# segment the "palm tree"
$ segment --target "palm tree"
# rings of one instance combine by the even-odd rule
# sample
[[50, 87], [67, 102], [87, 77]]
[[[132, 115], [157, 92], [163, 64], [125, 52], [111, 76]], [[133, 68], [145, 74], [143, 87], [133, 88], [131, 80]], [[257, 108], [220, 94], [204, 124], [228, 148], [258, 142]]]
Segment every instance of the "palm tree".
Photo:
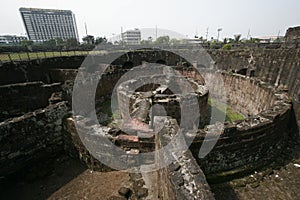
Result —
[[236, 34], [235, 36], [234, 34], [234, 39], [235, 43], [239, 43], [241, 38], [241, 34]]
[[228, 43], [228, 39], [226, 38], [224, 38], [223, 43], [226, 44]]

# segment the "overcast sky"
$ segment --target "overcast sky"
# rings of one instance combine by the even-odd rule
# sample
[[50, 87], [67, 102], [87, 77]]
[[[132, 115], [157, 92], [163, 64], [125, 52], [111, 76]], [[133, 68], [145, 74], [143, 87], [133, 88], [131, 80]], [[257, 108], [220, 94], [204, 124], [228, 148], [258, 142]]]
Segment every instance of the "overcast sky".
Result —
[[250, 28], [250, 36], [277, 36], [280, 30], [280, 35], [284, 35], [288, 27], [300, 25], [300, 0], [150, 0], [81, 0], [2, 0], [0, 10], [0, 19], [1, 21], [0, 34], [15, 34], [20, 35], [26, 33], [18, 8], [23, 7], [65, 9], [72, 10], [75, 15], [77, 23], [80, 39], [85, 35], [84, 23], [87, 22], [88, 34], [96, 36], [105, 36], [109, 38], [114, 34], [119, 34], [122, 26], [124, 31], [128, 29], [139, 28], [153, 28], [157, 27], [174, 31], [189, 37], [193, 37], [197, 31], [199, 36], [205, 36], [207, 27], [209, 27], [209, 37], [217, 37], [217, 28], [223, 28], [220, 38], [227, 37], [233, 37], [234, 34], [242, 34], [242, 37], [246, 37]]

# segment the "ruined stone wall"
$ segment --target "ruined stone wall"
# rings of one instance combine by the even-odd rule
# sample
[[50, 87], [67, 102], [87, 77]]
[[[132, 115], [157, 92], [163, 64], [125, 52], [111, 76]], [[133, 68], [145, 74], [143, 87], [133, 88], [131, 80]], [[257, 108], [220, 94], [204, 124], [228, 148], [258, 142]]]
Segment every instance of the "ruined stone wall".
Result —
[[[98, 171], [109, 171], [114, 170], [99, 161], [100, 158], [104, 159], [108, 159], [113, 163], [118, 164], [118, 166], [126, 166], [122, 163], [127, 161], [133, 165], [139, 165], [134, 158], [136, 154], [154, 151], [155, 147], [154, 141], [154, 137], [142, 137], [134, 135], [128, 135], [120, 130], [111, 128], [97, 124], [90, 119], [84, 118], [77, 119], [79, 124], [76, 128], [74, 118], [73, 116], [69, 116], [63, 120], [63, 133], [64, 149], [70, 157], [78, 158], [86, 164], [90, 169]], [[89, 142], [89, 148], [93, 142], [95, 146], [104, 145], [102, 142], [105, 138], [110, 139], [111, 145], [106, 145], [101, 148], [105, 148], [105, 151], [101, 151], [94, 149], [87, 149], [87, 146], [84, 145], [85, 142]], [[125, 155], [122, 156], [122, 159], [116, 159], [113, 153], [115, 152], [114, 146], [116, 146], [123, 150]], [[150, 157], [145, 156], [143, 161], [148, 164], [154, 162], [154, 157], [148, 156]], [[78, 133], [78, 129], [82, 131], [80, 137]], [[95, 134], [90, 130], [95, 130], [96, 128], [97, 134]], [[98, 156], [96, 158], [93, 156]]]
[[61, 84], [44, 84], [41, 82], [30, 82], [28, 83], [23, 83], [15, 84], [0, 86], [0, 121], [3, 121], [5, 119], [23, 115], [28, 112], [31, 112], [39, 108], [43, 108], [50, 104], [48, 100], [53, 92], [57, 92], [61, 90]]
[[[142, 112], [143, 117], [136, 117], [140, 120], [145, 122], [148, 115], [150, 115], [150, 109], [151, 105], [158, 104], [164, 107], [164, 109], [153, 109], [151, 115], [162, 116], [168, 115], [178, 120], [177, 121], [185, 126], [189, 127], [193, 127], [193, 123], [196, 117], [194, 116], [192, 111], [195, 110], [195, 107], [198, 107], [200, 114], [199, 127], [204, 127], [207, 121], [206, 114], [207, 109], [208, 91], [205, 86], [199, 85], [195, 83], [187, 81], [180, 85], [181, 77], [172, 77], [176, 80], [170, 80], [171, 83], [167, 83], [167, 79], [165, 75], [156, 75], [151, 77], [151, 82], [166, 85], [170, 84], [170, 90], [174, 89], [174, 88], [178, 90], [179, 86], [183, 87], [187, 85], [194, 84], [194, 88], [180, 88], [178, 94], [174, 91], [175, 94], [156, 94], [156, 91], [150, 91], [149, 92], [150, 88], [143, 88], [146, 89], [148, 97], [136, 96], [132, 100], [132, 94], [134, 94], [134, 89], [141, 85], [147, 85], [149, 82], [149, 77], [141, 77], [122, 83], [118, 88], [118, 97], [120, 114], [123, 119], [130, 119], [130, 114], [137, 116]], [[136, 105], [135, 102], [141, 102], [141, 101], [145, 102], [146, 101], [145, 105]], [[181, 113], [187, 114], [184, 118]], [[137, 110], [137, 114], [136, 115], [135, 110]], [[150, 84], [149, 87], [153, 87]]]
[[0, 163], [0, 176], [7, 176], [16, 172], [28, 166], [31, 166], [38, 162], [46, 157], [52, 157], [56, 156], [63, 151], [62, 130], [62, 119], [68, 109], [65, 102], [60, 102], [42, 109], [36, 110], [33, 112], [26, 113], [25, 115], [0, 122], [0, 152], [1, 156]]
[[[50, 69], [78, 69], [82, 63], [85, 57], [83, 56], [74, 56], [70, 57], [64, 57], [46, 58], [28, 61], [12, 62], [0, 63], [0, 85], [19, 83], [26, 82], [41, 81], [45, 83], [52, 83], [52, 78], [49, 72]], [[53, 79], [56, 79], [55, 76]]]
[[165, 155], [165, 153], [171, 154], [171, 152], [167, 150], [165, 152], [159, 153], [158, 150], [169, 144], [173, 137], [177, 134], [179, 127], [176, 120], [172, 119], [169, 117], [155, 117], [154, 121], [155, 125], [155, 130], [162, 128], [156, 136], [156, 161], [158, 167], [164, 161], [170, 159], [171, 156], [173, 161], [169, 166], [162, 168], [157, 171], [158, 175], [158, 179], [159, 197], [162, 199], [207, 199], [209, 200], [214, 199], [213, 195], [207, 182], [204, 174], [197, 163], [190, 150], [183, 151], [175, 148], [171, 155]]
[[[89, 167], [90, 169], [98, 171], [111, 171], [112, 169], [106, 166], [93, 157], [86, 148], [83, 144], [79, 136], [74, 123], [74, 119], [70, 116], [64, 119], [63, 120], [63, 148], [66, 153], [70, 156], [74, 158], [78, 158], [79, 159]], [[99, 138], [101, 137], [100, 135]]]
[[[292, 117], [291, 112], [292, 105], [286, 91], [276, 90], [268, 85], [262, 85], [264, 84], [258, 86], [268, 95], [256, 95], [261, 98], [256, 100], [257, 104], [266, 101], [273, 101], [273, 103], [268, 106], [253, 117], [248, 117], [244, 120], [237, 121], [232, 123], [226, 122], [219, 139], [216, 145], [210, 153], [203, 158], [199, 159], [199, 152], [205, 136], [218, 133], [211, 127], [216, 127], [216, 131], [220, 125], [216, 124], [209, 128], [199, 130], [190, 148], [198, 162], [210, 181], [225, 180], [229, 177], [233, 177], [244, 173], [248, 173], [255, 169], [265, 165], [272, 161], [281, 151], [285, 147], [288, 134], [292, 126], [291, 117]], [[255, 80], [234, 75], [225, 75], [229, 77], [230, 83], [235, 79], [237, 82], [242, 81], [242, 82], [247, 81], [251, 89]], [[269, 97], [272, 93], [274, 97]], [[243, 98], [239, 100], [243, 103]]]
[[114, 73], [106, 73], [102, 74], [101, 78], [99, 81], [96, 92], [96, 99], [98, 99], [101, 97], [112, 93], [113, 90], [118, 81], [121, 77], [126, 71], [120, 70], [118, 70]]
[[[205, 52], [201, 50], [186, 51], [186, 53], [193, 54], [188, 57], [194, 57], [195, 66], [208, 68], [217, 66], [219, 69], [228, 71], [233, 70], [237, 71], [250, 66], [251, 54], [253, 57], [253, 66], [255, 69], [255, 75], [265, 81], [277, 85], [287, 86], [296, 101], [298, 100], [299, 90], [298, 84], [300, 75], [299, 76], [300, 49], [278, 49], [274, 50], [266, 49], [254, 49], [252, 50], [236, 50], [232, 51], [214, 50], [208, 50], [208, 52], [212, 58], [212, 61], [204, 57]], [[50, 58], [25, 62], [3, 63], [0, 67], [0, 85], [32, 81], [42, 81], [46, 83], [51, 81], [51, 74], [47, 78], [50, 69], [78, 69], [84, 58], [83, 56], [76, 56], [72, 57]], [[156, 52], [153, 56], [151, 62], [155, 62], [155, 60], [161, 60], [165, 57], [167, 59], [166, 63], [170, 65], [176, 65], [178, 60], [175, 54], [172, 56], [168, 54]], [[62, 77], [75, 76], [67, 72], [63, 75], [57, 75], [58, 77], [53, 76], [53, 80], [58, 80], [65, 79]], [[120, 66], [129, 60], [125, 55], [116, 62]], [[139, 60], [146, 56], [141, 53]], [[184, 55], [185, 51], [183, 50], [182, 54]], [[135, 65], [141, 64], [140, 62]]]
[[186, 152], [182, 152], [182, 154], [180, 158], [173, 162], [167, 167], [162, 168], [157, 170], [158, 176], [157, 188], [158, 188], [159, 199], [165, 200], [174, 199], [178, 200], [185, 199], [204, 199], [213, 200], [214, 197], [207, 182], [206, 178], [203, 172], [197, 163], [191, 152], [188, 149]]
[[[246, 77], [241, 75], [228, 73], [222, 73], [222, 78], [223, 84], [221, 89], [225, 91], [225, 93], [218, 93], [218, 90], [220, 90], [220, 86], [217, 84], [212, 84], [210, 88], [210, 93], [212, 98], [219, 100], [225, 98], [217, 95], [226, 95], [226, 103], [233, 108], [238, 112], [244, 114], [245, 116], [249, 115], [256, 115], [262, 111], [267, 109], [271, 107], [276, 101], [276, 97], [272, 88], [268, 88], [266, 84], [258, 80]], [[216, 79], [216, 75], [213, 73], [205, 73], [204, 77], [207, 81]]]
[[[284, 100], [285, 104], [281, 104], [282, 100], [275, 100], [271, 107], [266, 106], [268, 109], [263, 113], [258, 113], [269, 103], [264, 100], [252, 99], [252, 101], [262, 105], [256, 108], [252, 105], [257, 112], [257, 116], [234, 124], [227, 124], [219, 142], [214, 150], [206, 157], [202, 160], [198, 160], [203, 170], [210, 178], [226, 176], [251, 170], [264, 164], [271, 161], [284, 146], [284, 140], [287, 135], [287, 131], [290, 124], [290, 105], [288, 101]], [[287, 87], [293, 99], [294, 107], [297, 116], [300, 116], [299, 96], [300, 92], [299, 81], [299, 50], [259, 50], [251, 51], [243, 50], [241, 51], [212, 51], [210, 52], [216, 63], [212, 64], [207, 62], [206, 66], [215, 67], [215, 64], [221, 69], [238, 71], [239, 69], [246, 68], [250, 66], [255, 68], [254, 75], [269, 83], [282, 87]], [[35, 65], [23, 63], [15, 64], [8, 64], [0, 66], [0, 85], [7, 84], [38, 80], [46, 82], [51, 80], [51, 75], [44, 77], [49, 73], [48, 67], [43, 68], [40, 61], [34, 61]], [[28, 127], [31, 133], [30, 127], [38, 126], [33, 130], [41, 130], [47, 134], [49, 131], [44, 123], [35, 123], [33, 115], [33, 123], [29, 123], [25, 120], [19, 120], [20, 126], [16, 125], [20, 129], [14, 134], [18, 135], [24, 131], [21, 127]], [[57, 62], [50, 62], [49, 65], [55, 64], [50, 68], [78, 68], [79, 59], [75, 58], [76, 64], [71, 60], [74, 58], [60, 58], [63, 59], [69, 59], [69, 64], [63, 66], [57, 58]], [[203, 141], [203, 136], [207, 133], [199, 130], [199, 135], [191, 147], [191, 150], [196, 158], [198, 157], [199, 148]], [[101, 96], [111, 91], [112, 81], [107, 78], [108, 81], [101, 83], [102, 86], [97, 96]], [[1, 126], [5, 132], [1, 131], [0, 133], [13, 134], [15, 125], [12, 126], [2, 121]], [[4, 149], [2, 155], [4, 159], [0, 161], [7, 162], [8, 155], [14, 152], [8, 152]], [[227, 81], [237, 87], [234, 81], [243, 82], [243, 77], [239, 80], [233, 79], [229, 77]], [[110, 73], [109, 77], [113, 77], [114, 82], [121, 76]], [[67, 75], [52, 80], [59, 80], [71, 77]], [[253, 66], [250, 65], [249, 60], [253, 55]], [[267, 92], [260, 97], [268, 97]], [[276, 97], [286, 96], [278, 93]], [[0, 143], [8, 138], [2, 137]], [[46, 120], [54, 120], [57, 118], [47, 118]], [[3, 149], [9, 147], [2, 145]], [[19, 163], [17, 159], [12, 162]], [[53, 121], [49, 121], [49, 124], [53, 124]], [[44, 138], [48, 137], [44, 135], [40, 136]], [[20, 156], [13, 153], [10, 157], [15, 155]], [[255, 83], [250, 81], [250, 85]], [[5, 145], [10, 143], [5, 141]], [[23, 137], [22, 140], [27, 140]], [[38, 133], [33, 131], [34, 134]], [[70, 76], [74, 77], [74, 74]]]
[[126, 53], [122, 55], [116, 60], [112, 63], [115, 65], [122, 65], [127, 62], [131, 62], [134, 66], [138, 66], [142, 64], [143, 62], [154, 63], [167, 64], [165, 65], [175, 66], [179, 63], [183, 62], [187, 62], [187, 61], [171, 51], [164, 51], [152, 49], [141, 50], [133, 51]]
[[[289, 90], [289, 94], [293, 97], [295, 101], [299, 102], [300, 90], [299, 78], [300, 76], [300, 49], [258, 49], [249, 49], [225, 51], [226, 50], [209, 50], [205, 51], [201, 50], [183, 50], [179, 51], [188, 58], [192, 58], [197, 68], [201, 71], [204, 69], [212, 69], [238, 72], [244, 69], [246, 70], [253, 70], [254, 72], [252, 75], [274, 86], [285, 87]], [[206, 52], [210, 55], [211, 59], [210, 59], [205, 56]]]
[[[209, 51], [218, 69], [229, 71], [233, 70], [238, 71], [244, 68], [250, 68], [255, 69], [254, 76], [274, 86], [279, 86], [277, 87], [288, 89], [288, 92], [291, 97], [293, 102], [293, 106], [296, 117], [297, 123], [300, 128], [300, 49], [279, 49], [275, 50], [267, 49], [254, 49], [252, 50], [246, 50], [224, 51]], [[252, 60], [253, 64], [252, 65], [248, 62]]]
[[285, 36], [285, 41], [286, 45], [284, 46], [291, 48], [295, 48], [299, 47], [300, 39], [300, 28], [299, 26], [297, 27], [293, 27], [288, 29]]
[[51, 81], [54, 82], [60, 82], [62, 83], [68, 80], [75, 80], [76, 76], [77, 76], [78, 70], [76, 69], [50, 69], [49, 72], [50, 78], [51, 76]]

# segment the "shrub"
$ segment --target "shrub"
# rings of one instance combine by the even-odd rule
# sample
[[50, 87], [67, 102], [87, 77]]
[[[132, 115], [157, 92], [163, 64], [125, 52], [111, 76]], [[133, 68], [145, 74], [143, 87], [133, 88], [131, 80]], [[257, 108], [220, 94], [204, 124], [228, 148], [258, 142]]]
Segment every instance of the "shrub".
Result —
[[227, 44], [223, 45], [222, 49], [225, 50], [231, 50], [232, 48], [232, 44], [228, 43], [230, 44]]

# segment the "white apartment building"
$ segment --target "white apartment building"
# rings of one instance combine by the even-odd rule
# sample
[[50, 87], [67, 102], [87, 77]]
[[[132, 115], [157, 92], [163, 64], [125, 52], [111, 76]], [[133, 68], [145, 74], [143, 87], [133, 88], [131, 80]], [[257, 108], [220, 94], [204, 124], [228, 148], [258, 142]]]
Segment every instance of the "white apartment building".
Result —
[[137, 29], [132, 30], [128, 30], [122, 34], [122, 38], [124, 43], [128, 45], [136, 45], [140, 44], [141, 40], [141, 32], [140, 30], [136, 28]]

